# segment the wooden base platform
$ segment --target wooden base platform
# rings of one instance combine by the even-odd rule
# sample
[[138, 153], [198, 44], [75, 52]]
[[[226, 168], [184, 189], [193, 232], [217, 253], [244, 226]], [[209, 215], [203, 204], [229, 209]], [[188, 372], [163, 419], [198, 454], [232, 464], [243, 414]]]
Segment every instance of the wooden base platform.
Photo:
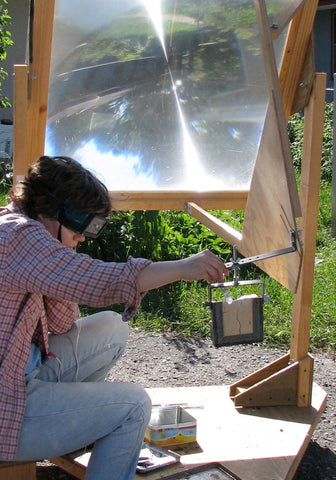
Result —
[[[181, 404], [197, 421], [197, 444], [186, 444], [185, 448], [171, 446], [171, 450], [181, 454], [181, 463], [149, 473], [136, 475], [137, 480], [151, 480], [163, 478], [202, 465], [214, 462], [222, 464], [243, 480], [292, 480], [326, 404], [326, 394], [319, 386], [313, 384], [312, 406], [303, 408], [292, 406], [236, 408], [229, 395], [229, 387], [223, 386], [168, 388], [148, 389], [153, 404]], [[79, 478], [84, 478], [87, 456], [74, 462], [74, 457], [68, 456], [50, 460]]]

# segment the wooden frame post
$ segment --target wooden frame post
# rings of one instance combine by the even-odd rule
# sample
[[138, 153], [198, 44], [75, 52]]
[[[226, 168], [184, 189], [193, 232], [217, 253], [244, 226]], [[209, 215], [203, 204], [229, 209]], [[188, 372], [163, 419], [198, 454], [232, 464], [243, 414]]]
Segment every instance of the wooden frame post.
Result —
[[312, 294], [314, 267], [317, 228], [318, 206], [320, 182], [321, 160], [323, 133], [325, 101], [326, 74], [316, 74], [312, 94], [308, 105], [305, 110], [304, 129], [304, 138], [302, 160], [301, 187], [300, 191], [301, 203], [303, 214], [299, 222], [299, 227], [303, 244], [303, 261], [298, 292], [294, 295], [293, 310], [293, 319], [291, 343], [291, 359], [300, 360], [306, 357], [308, 353], [309, 343], [310, 314], [312, 299]]
[[303, 260], [299, 285], [293, 301], [292, 329], [290, 355], [292, 360], [306, 363], [300, 370], [298, 392], [298, 406], [308, 406], [311, 401], [312, 360], [307, 361], [308, 355], [311, 313], [316, 239], [318, 223], [318, 211], [322, 148], [325, 102], [326, 74], [316, 74], [310, 101], [305, 110], [304, 139], [302, 160], [301, 189], [300, 193], [303, 215], [299, 223], [299, 227], [302, 232], [302, 239], [304, 247], [303, 254]]
[[30, 65], [19, 65], [15, 66], [14, 88], [14, 184], [26, 174], [28, 166], [44, 153], [45, 133], [46, 128], [51, 50], [54, 15], [55, 0], [34, 0], [33, 16], [31, 23], [32, 50], [30, 54]]
[[28, 134], [27, 130], [28, 126], [27, 116], [28, 106], [28, 69], [27, 65], [14, 65], [14, 130], [13, 155], [14, 159], [13, 163], [14, 167], [14, 176], [13, 183], [16, 184], [26, 172], [28, 148]]
[[[27, 166], [33, 162], [44, 153], [45, 133], [46, 128], [48, 97], [52, 37], [54, 16], [55, 0], [34, 0], [34, 12], [32, 38], [32, 62], [29, 67], [29, 97], [27, 118], [28, 122], [27, 126], [28, 132]], [[26, 172], [17, 172], [20, 174]]]

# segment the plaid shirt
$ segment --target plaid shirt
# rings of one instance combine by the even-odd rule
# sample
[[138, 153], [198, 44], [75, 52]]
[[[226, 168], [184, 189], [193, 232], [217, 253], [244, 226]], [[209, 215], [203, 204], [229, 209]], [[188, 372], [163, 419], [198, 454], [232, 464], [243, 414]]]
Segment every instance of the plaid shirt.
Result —
[[49, 234], [41, 222], [33, 220], [25, 215], [12, 203], [0, 210], [0, 283], [1, 289], [0, 306], [0, 456], [5, 459], [14, 460], [25, 406], [25, 385], [24, 372], [30, 353], [31, 341], [36, 342], [42, 352], [48, 352], [48, 332], [62, 334], [68, 331], [79, 315], [78, 304], [84, 304], [94, 307], [101, 307], [116, 303], [125, 303], [124, 320], [128, 320], [134, 315], [142, 297], [137, 288], [136, 278], [139, 271], [150, 263], [150, 260], [130, 258], [126, 263], [109, 263], [93, 259], [87, 255], [77, 253], [72, 249], [64, 246]]

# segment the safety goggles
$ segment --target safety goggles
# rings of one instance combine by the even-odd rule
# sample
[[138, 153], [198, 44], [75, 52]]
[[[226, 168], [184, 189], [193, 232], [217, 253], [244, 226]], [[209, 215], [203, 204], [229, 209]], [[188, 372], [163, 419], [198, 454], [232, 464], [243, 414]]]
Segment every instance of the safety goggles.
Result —
[[98, 216], [93, 213], [88, 213], [82, 212], [75, 208], [70, 209], [67, 205], [62, 205], [57, 214], [57, 218], [61, 225], [62, 225], [74, 232], [88, 237], [95, 238], [99, 236], [107, 222], [106, 218]]

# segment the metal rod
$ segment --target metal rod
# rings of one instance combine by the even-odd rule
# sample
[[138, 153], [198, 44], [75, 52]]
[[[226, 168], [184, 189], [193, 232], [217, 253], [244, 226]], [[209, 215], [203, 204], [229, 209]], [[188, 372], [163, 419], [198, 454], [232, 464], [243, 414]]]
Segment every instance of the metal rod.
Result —
[[274, 257], [293, 252], [297, 250], [297, 247], [295, 239], [295, 232], [291, 230], [291, 247], [289, 247], [271, 252], [266, 253], [257, 255], [250, 257], [239, 259], [235, 258], [236, 252], [235, 245], [233, 248], [233, 259], [229, 262], [225, 263], [226, 268], [234, 268], [236, 276], [237, 270], [239, 265], [242, 265], [252, 263]]

